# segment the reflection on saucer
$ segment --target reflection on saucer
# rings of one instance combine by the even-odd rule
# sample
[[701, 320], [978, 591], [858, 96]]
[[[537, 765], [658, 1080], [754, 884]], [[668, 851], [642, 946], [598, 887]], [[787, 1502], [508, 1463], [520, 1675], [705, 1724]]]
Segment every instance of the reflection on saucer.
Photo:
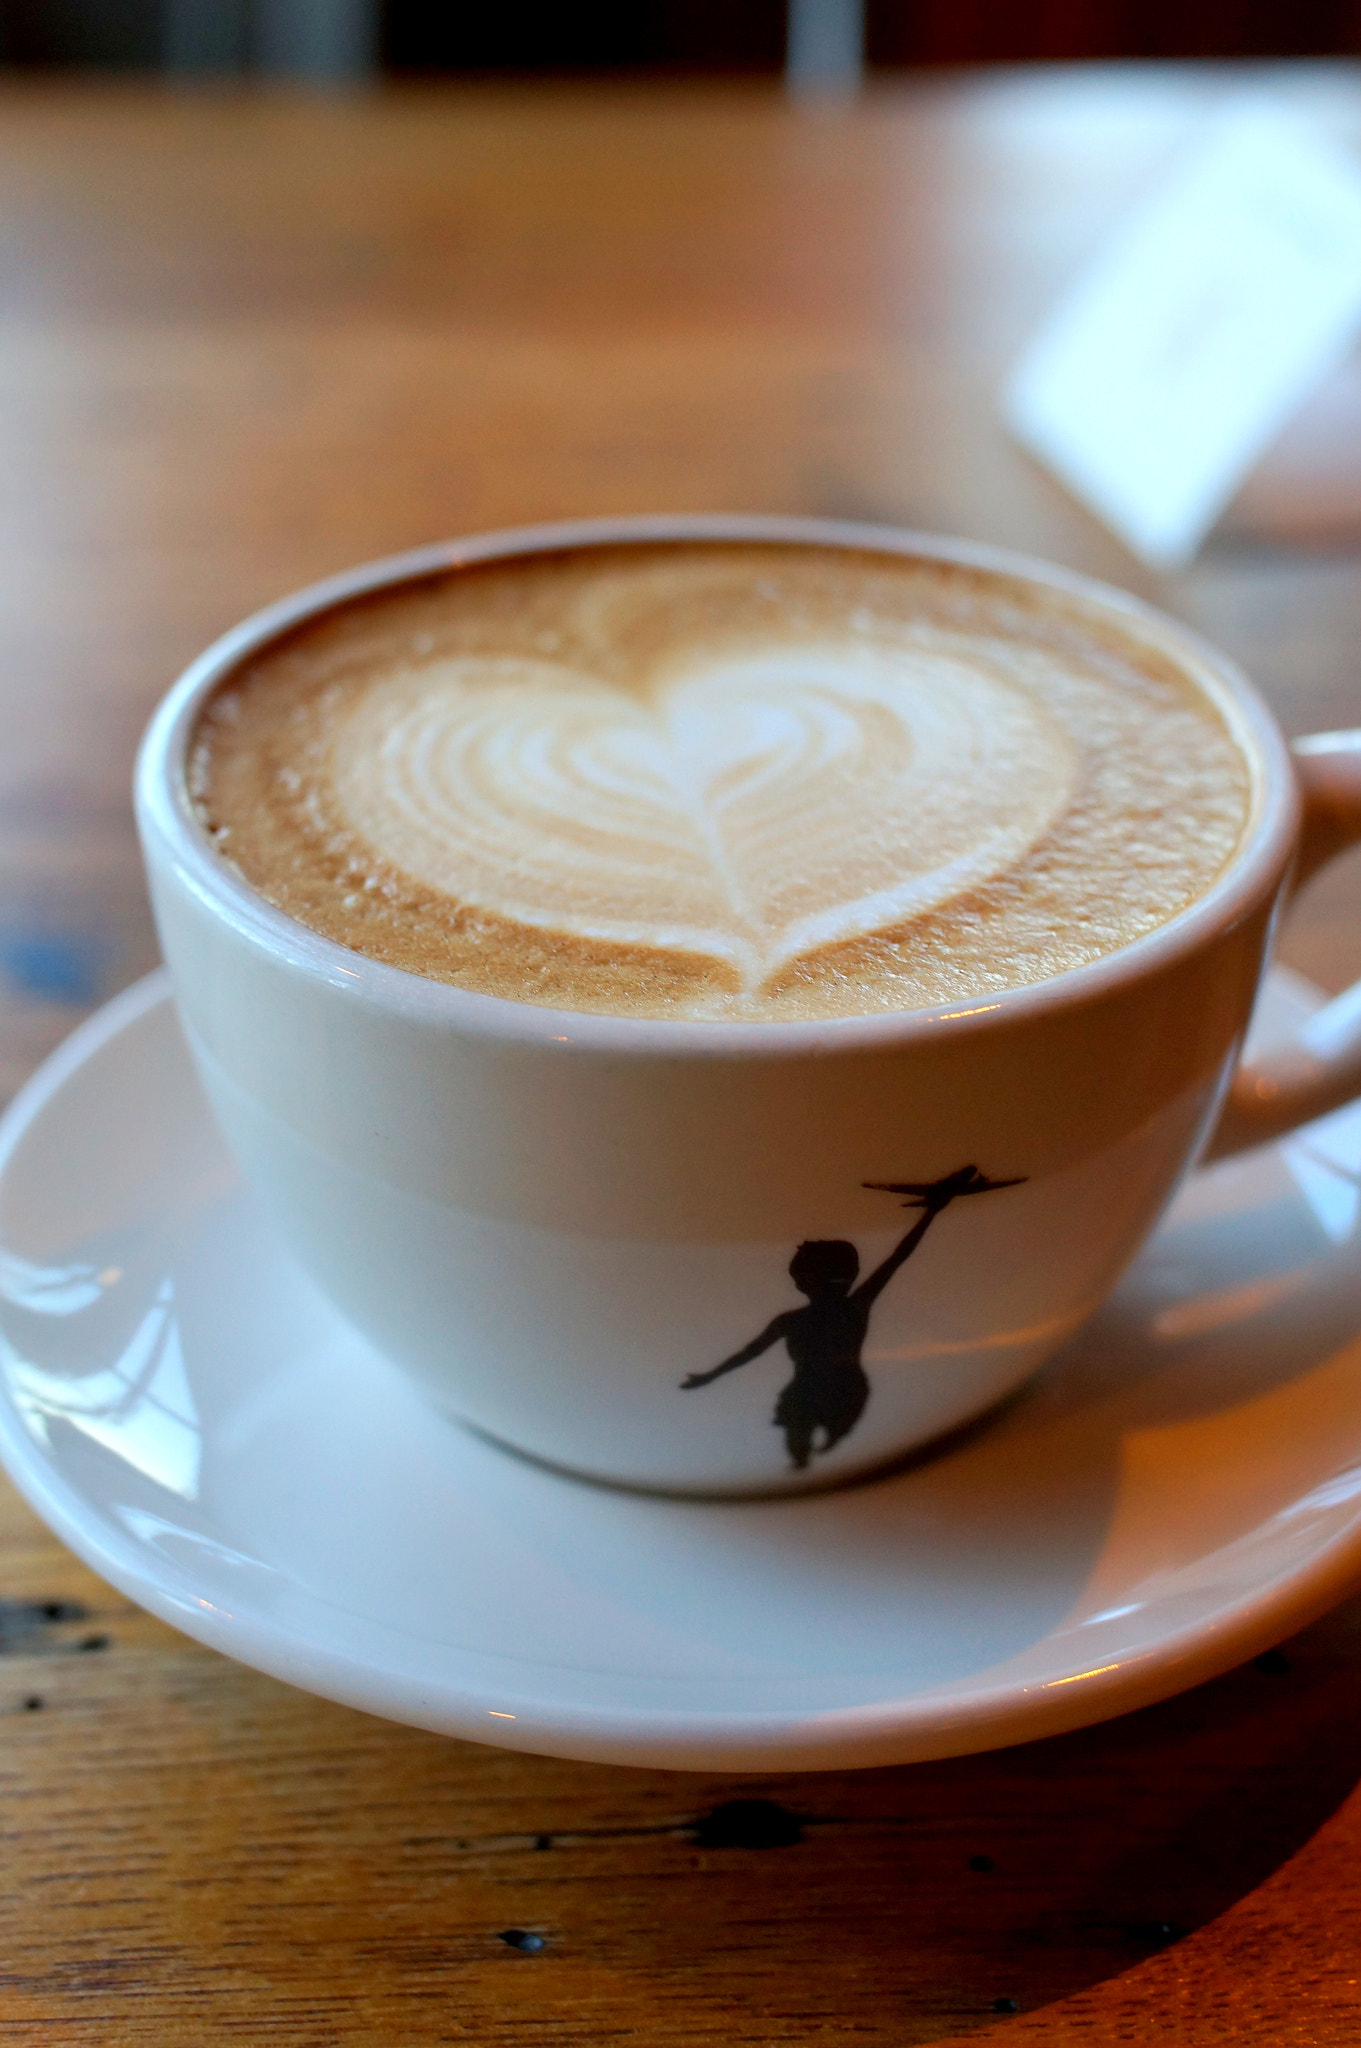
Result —
[[[186, 1501], [197, 1498], [202, 1436], [182, 1354], [172, 1278], [161, 1275], [128, 1340], [110, 1353], [107, 1325], [124, 1320], [124, 1314], [98, 1317], [110, 1292], [126, 1282], [121, 1267], [83, 1262], [43, 1265], [10, 1252], [0, 1254], [0, 1326], [3, 1330], [12, 1398], [34, 1434], [49, 1450], [55, 1449], [52, 1431], [64, 1423], [105, 1446], [150, 1479]], [[68, 1334], [75, 1341], [55, 1347], [43, 1345], [44, 1321], [59, 1317], [79, 1325]], [[85, 1369], [73, 1371], [49, 1357], [54, 1348], [80, 1360]]]
[[1342, 1244], [1354, 1235], [1361, 1203], [1361, 1104], [1350, 1104], [1282, 1142], [1281, 1154], [1319, 1224], [1334, 1243]]

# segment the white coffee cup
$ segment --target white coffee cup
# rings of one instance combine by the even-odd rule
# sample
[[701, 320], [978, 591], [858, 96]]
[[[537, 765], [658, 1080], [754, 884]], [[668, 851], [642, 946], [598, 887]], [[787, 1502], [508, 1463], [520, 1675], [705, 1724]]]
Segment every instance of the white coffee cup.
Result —
[[[1288, 752], [1273, 721], [1233, 664], [1123, 594], [989, 549], [825, 521], [715, 517], [571, 522], [428, 548], [333, 578], [246, 621], [202, 656], [173, 689], [148, 729], [137, 771], [138, 813], [157, 921], [191, 1046], [228, 1141], [302, 1263], [345, 1314], [449, 1412], [505, 1444], [583, 1475], [645, 1487], [707, 1494], [788, 1491], [848, 1478], [952, 1430], [1010, 1393], [1070, 1335], [1111, 1287], [1224, 1110], [1212, 1148], [1227, 1151], [1279, 1133], [1361, 1092], [1361, 989], [1326, 1007], [1301, 1043], [1270, 1065], [1234, 1070], [1286, 888], [1361, 832], [1361, 733], [1320, 736]], [[672, 1022], [557, 1011], [472, 993], [383, 965], [308, 931], [257, 896], [212, 848], [188, 801], [185, 747], [202, 700], [242, 657], [336, 603], [453, 565], [576, 545], [679, 538], [736, 539], [924, 553], [1071, 591], [1214, 668], [1258, 785], [1253, 821], [1228, 872], [1172, 922], [1097, 962], [1017, 991], [933, 1009], [811, 1022]], [[836, 1305], [834, 1342], [799, 1321], [802, 1296]]]

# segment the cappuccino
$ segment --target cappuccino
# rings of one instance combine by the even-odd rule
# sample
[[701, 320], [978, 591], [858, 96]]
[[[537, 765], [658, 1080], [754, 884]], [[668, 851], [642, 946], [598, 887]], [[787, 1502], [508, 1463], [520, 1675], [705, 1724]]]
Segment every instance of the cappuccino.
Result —
[[253, 654], [207, 700], [190, 748], [190, 797], [217, 850], [259, 895], [312, 930], [383, 963], [500, 998], [625, 1016], [744, 1020], [814, 1019], [933, 1006], [1037, 982], [1115, 952], [1195, 903], [1235, 858], [1254, 806], [1254, 777], [1212, 676], [1135, 615], [1119, 620], [1084, 598], [996, 571], [887, 552], [737, 541], [586, 546], [465, 566], [340, 605]]

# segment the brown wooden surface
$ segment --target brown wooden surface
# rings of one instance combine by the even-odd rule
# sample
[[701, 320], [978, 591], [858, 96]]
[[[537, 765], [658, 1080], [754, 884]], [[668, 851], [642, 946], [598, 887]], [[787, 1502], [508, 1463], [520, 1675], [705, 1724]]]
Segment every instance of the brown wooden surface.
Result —
[[[1243, 657], [1292, 729], [1361, 721], [1361, 419], [1354, 375], [1317, 395], [1191, 572], [1158, 588], [1000, 433], [991, 401], [997, 377], [1065, 275], [1191, 131], [1222, 79], [1101, 74], [942, 80], [841, 111], [789, 110], [763, 90], [488, 90], [335, 103], [46, 88], [0, 91], [0, 1087], [6, 1093], [89, 1007], [154, 962], [125, 795], [136, 732], [179, 665], [236, 616], [314, 576], [370, 555], [462, 530], [579, 511], [728, 507], [832, 513], [932, 526], [1028, 548], [1152, 592]], [[1361, 1602], [1264, 1660], [1172, 1703], [1079, 1735], [958, 1763], [842, 1776], [732, 1781], [554, 1763], [434, 1739], [316, 1701], [195, 1647], [102, 1588], [4, 1490], [0, 1514], [0, 2039], [18, 2044], [743, 2042], [977, 2040], [1355, 2043], [1361, 2029]], [[1361, 871], [1353, 864], [1306, 899], [1286, 948], [1294, 962], [1335, 988], [1361, 970]], [[772, 1802], [784, 1845], [724, 1847], [713, 1809], [736, 1798]], [[1361, 139], [1361, 89], [1329, 76], [1285, 82], [1324, 122]], [[498, 1938], [514, 1927], [546, 1937], [535, 1954]]]

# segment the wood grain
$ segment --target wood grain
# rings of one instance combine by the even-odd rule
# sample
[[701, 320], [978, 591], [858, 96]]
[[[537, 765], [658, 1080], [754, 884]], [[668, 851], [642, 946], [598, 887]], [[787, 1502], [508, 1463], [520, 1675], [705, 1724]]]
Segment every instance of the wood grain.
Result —
[[[1225, 88], [1214, 72], [1027, 75], [904, 86], [850, 110], [791, 109], [760, 88], [419, 91], [338, 101], [37, 86], [0, 92], [0, 1082], [6, 1092], [86, 1010], [155, 959], [125, 798], [136, 732], [179, 664], [246, 610], [343, 564], [452, 532], [575, 512], [727, 507], [833, 513], [950, 529], [1046, 554], [1155, 594], [1245, 659], [1292, 729], [1358, 721], [1361, 572], [1346, 491], [1334, 488], [1325, 551], [1302, 547], [1298, 458], [1266, 471], [1191, 573], [1159, 588], [1004, 438], [994, 419], [995, 381], [1054, 291]], [[1007, 2040], [1352, 2043], [1361, 2031], [1361, 1607], [1343, 1608], [1264, 1665], [1103, 1728], [1014, 1751], [903, 1771], [742, 1781], [558, 1764], [442, 1741], [313, 1700], [201, 1650], [129, 1607], [76, 1563], [6, 1490], [0, 1496], [0, 2028], [5, 2042], [350, 2044]], [[1301, 905], [1288, 956], [1331, 987], [1361, 972], [1360, 876], [1338, 869]], [[1284, 85], [1340, 133], [1361, 135], [1361, 95], [1346, 81], [1305, 77]]]

